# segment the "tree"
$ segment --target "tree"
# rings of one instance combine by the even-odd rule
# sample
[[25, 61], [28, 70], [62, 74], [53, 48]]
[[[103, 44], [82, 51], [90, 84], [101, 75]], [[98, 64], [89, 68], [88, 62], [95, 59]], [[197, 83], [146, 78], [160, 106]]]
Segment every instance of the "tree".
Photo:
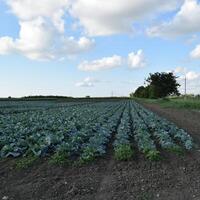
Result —
[[145, 87], [143, 86], [139, 86], [141, 87], [138, 87], [134, 94], [135, 97], [144, 98], [145, 98], [146, 94], [145, 96]]
[[134, 93], [132, 93], [134, 92], [130, 93], [130, 97], [133, 98], [134, 97]]
[[149, 85], [150, 86], [152, 91], [151, 92], [155, 98], [160, 98], [165, 97], [169, 95], [180, 95], [179, 90], [178, 92], [178, 87], [180, 86], [177, 82], [177, 77], [172, 73], [171, 72], [169, 73], [161, 72], [163, 73], [156, 72], [158, 73], [150, 74], [149, 76], [146, 80]]
[[165, 97], [169, 95], [180, 95], [180, 93], [178, 91], [178, 87], [180, 86], [177, 82], [177, 78], [173, 73], [169, 73], [161, 72], [163, 73], [156, 72], [158, 73], [150, 74], [149, 76], [146, 80], [146, 81], [148, 84], [146, 87], [142, 86], [138, 87], [135, 92], [134, 95], [135, 97], [144, 98], [160, 98]]

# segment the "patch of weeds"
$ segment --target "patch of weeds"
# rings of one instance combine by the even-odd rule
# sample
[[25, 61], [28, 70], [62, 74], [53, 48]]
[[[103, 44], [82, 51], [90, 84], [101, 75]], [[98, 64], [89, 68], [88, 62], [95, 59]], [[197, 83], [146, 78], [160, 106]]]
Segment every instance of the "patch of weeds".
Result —
[[125, 144], [121, 145], [119, 147], [115, 148], [115, 152], [114, 155], [115, 159], [122, 161], [126, 161], [131, 159], [133, 157], [134, 153], [132, 149], [130, 144]]
[[177, 146], [174, 146], [170, 148], [169, 148], [166, 150], [172, 153], [174, 153], [180, 156], [183, 156], [184, 155], [184, 151], [183, 148], [179, 147], [181, 146], [175, 145]]
[[143, 193], [139, 198], [139, 200], [153, 200], [153, 195], [149, 193]]
[[34, 161], [35, 163], [38, 158], [38, 157], [32, 155], [28, 155], [28, 156], [18, 159], [17, 158], [15, 165], [17, 170], [18, 169], [25, 169], [33, 165]]
[[156, 150], [151, 150], [146, 153], [146, 158], [147, 158], [152, 161], [157, 161], [161, 160], [160, 152]]
[[95, 156], [96, 158], [95, 154], [96, 152], [94, 148], [90, 147], [86, 147], [83, 152], [79, 160], [79, 164], [85, 164], [95, 160]]
[[80, 159], [78, 160], [77, 160], [72, 163], [72, 166], [77, 167], [79, 167], [83, 165], [83, 164]]
[[53, 155], [52, 155], [49, 161], [50, 164], [57, 165], [62, 165], [69, 164], [70, 162], [68, 158], [69, 158], [69, 157], [68, 153], [64, 152], [57, 152]]

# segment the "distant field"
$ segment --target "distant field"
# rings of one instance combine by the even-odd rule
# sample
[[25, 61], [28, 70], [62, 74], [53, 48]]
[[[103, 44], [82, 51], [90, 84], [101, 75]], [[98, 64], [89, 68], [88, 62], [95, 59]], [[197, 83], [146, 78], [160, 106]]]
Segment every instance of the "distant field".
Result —
[[149, 103], [154, 103], [158, 104], [163, 107], [182, 108], [189, 109], [200, 109], [200, 99], [196, 98], [185, 98], [187, 99], [181, 98], [166, 98], [164, 99], [136, 99], [139, 101]]

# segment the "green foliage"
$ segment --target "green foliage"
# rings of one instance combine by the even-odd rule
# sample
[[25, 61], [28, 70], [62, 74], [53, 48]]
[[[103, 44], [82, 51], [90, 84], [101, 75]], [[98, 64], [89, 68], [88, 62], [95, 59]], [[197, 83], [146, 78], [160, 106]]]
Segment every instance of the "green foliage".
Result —
[[94, 148], [90, 147], [86, 147], [88, 148], [85, 148], [83, 153], [80, 158], [80, 163], [83, 164], [88, 163], [94, 160], [95, 158], [95, 152], [96, 152]]
[[148, 87], [147, 85], [148, 98], [153, 99], [157, 98], [158, 94], [157, 93], [156, 87], [153, 85], [149, 85]]
[[152, 99], [138, 99], [136, 100], [141, 101], [147, 103], [151, 103], [158, 104], [162, 107], [166, 108], [170, 108], [187, 109], [194, 109], [199, 110], [200, 108], [200, 98], [195, 97], [185, 98], [181, 96], [181, 97], [172, 98], [168, 98]]
[[129, 97], [130, 95], [130, 98], [134, 98], [134, 93], [132, 93], [134, 92], [130, 93]]
[[130, 141], [131, 131], [131, 122], [129, 110], [129, 107], [127, 106], [124, 111], [122, 115], [122, 118], [120, 119], [120, 123], [118, 127], [117, 132], [115, 136], [115, 140], [113, 144], [115, 153], [114, 157], [118, 160], [127, 160], [131, 159], [134, 153], [131, 147]]
[[167, 149], [168, 151], [176, 154], [180, 156], [184, 155], [184, 151], [182, 147], [181, 149], [181, 147], [177, 145], [172, 147]]
[[176, 98], [178, 99], [170, 99], [170, 101], [166, 102], [159, 102], [162, 106], [167, 107], [181, 108], [188, 109], [200, 109], [200, 100], [198, 99], [193, 98], [192, 100], [192, 98], [188, 99], [180, 98]]
[[179, 95], [178, 88], [180, 86], [177, 82], [176, 78], [178, 78], [172, 73], [166, 73], [164, 72], [160, 73], [156, 72], [158, 73], [150, 74], [149, 76], [146, 80], [148, 84], [146, 87], [142, 86], [138, 87], [134, 94], [135, 97], [144, 98], [160, 98], [165, 97], [169, 95]]
[[146, 158], [147, 158], [152, 161], [157, 161], [161, 160], [160, 152], [156, 150], [151, 150], [145, 153]]
[[153, 194], [147, 192], [143, 192], [139, 197], [139, 200], [153, 200], [154, 198], [153, 199]]
[[68, 156], [70, 156], [65, 152], [56, 152], [51, 158], [49, 162], [50, 164], [57, 165], [62, 165], [69, 164]]
[[160, 73], [156, 72], [158, 73], [150, 74], [146, 81], [150, 84], [149, 85], [154, 87], [155, 96], [156, 98], [160, 98], [165, 97], [169, 95], [179, 95], [178, 88], [180, 85], [177, 83], [176, 78], [177, 78], [174, 74], [170, 72], [171, 73], [166, 73], [164, 72]]
[[17, 158], [15, 165], [17, 170], [18, 169], [25, 169], [33, 165], [34, 161], [35, 163], [38, 158], [36, 156], [30, 155], [29, 156], [18, 159]]
[[121, 160], [125, 161], [129, 160], [133, 157], [134, 153], [132, 149], [130, 144], [124, 144], [119, 146], [115, 149], [115, 153], [114, 155], [117, 160]]
[[138, 87], [134, 94], [135, 97], [144, 98], [148, 98], [148, 91], [147, 87], [141, 86], [139, 87]]

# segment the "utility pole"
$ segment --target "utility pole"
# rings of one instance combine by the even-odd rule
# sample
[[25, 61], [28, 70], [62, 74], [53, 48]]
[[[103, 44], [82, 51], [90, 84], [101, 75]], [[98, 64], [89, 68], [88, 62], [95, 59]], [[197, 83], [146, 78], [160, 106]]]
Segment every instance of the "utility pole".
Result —
[[185, 97], [186, 99], [187, 91], [187, 76], [185, 74]]

